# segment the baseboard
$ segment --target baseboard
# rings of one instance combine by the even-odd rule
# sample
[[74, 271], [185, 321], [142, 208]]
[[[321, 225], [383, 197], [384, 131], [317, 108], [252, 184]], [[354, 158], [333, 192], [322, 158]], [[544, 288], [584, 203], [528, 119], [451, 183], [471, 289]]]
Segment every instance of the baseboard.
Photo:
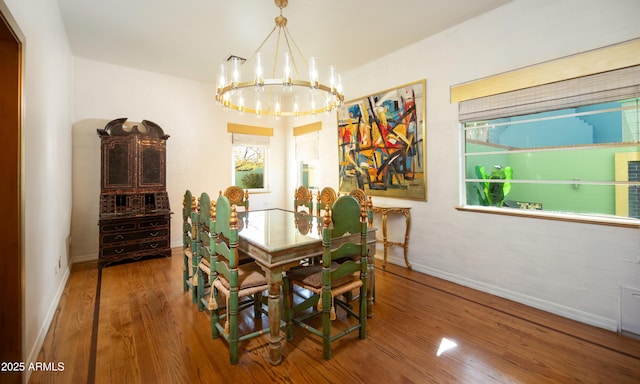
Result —
[[[32, 347], [28, 355], [25, 363], [27, 367], [32, 363], [36, 361], [41, 350], [45, 339], [48, 332], [57, 309], [67, 281], [70, 275], [71, 265], [69, 265], [66, 269], [57, 289], [43, 323]], [[31, 372], [31, 371], [26, 368], [24, 382], [28, 382]]]
[[98, 255], [96, 252], [95, 254], [91, 254], [76, 256], [72, 256], [71, 261], [73, 264], [78, 263], [93, 261], [97, 261], [98, 259]]
[[[619, 329], [617, 320], [613, 320], [582, 311], [569, 307], [557, 304], [519, 293], [503, 289], [498, 287], [473, 280], [464, 277], [421, 265], [412, 262], [412, 270], [423, 273], [474, 289], [507, 299], [538, 309], [560, 316], [583, 323], [615, 332]], [[393, 258], [389, 257], [387, 262], [399, 265], [404, 265], [404, 260], [397, 258]]]

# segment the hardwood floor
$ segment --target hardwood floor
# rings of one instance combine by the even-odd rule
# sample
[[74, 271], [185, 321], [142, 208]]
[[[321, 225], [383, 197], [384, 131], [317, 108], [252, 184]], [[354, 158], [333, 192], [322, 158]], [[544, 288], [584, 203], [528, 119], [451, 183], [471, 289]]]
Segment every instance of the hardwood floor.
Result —
[[[103, 268], [101, 277], [94, 262], [74, 265], [62, 298], [38, 359], [42, 362], [62, 362], [65, 368], [56, 372], [32, 372], [30, 383], [212, 383], [227, 381], [239, 383], [541, 383], [640, 383], [640, 340], [586, 325], [393, 265], [388, 265], [386, 271], [376, 267], [376, 300], [373, 318], [367, 322], [367, 339], [358, 340], [355, 332], [334, 343], [333, 360], [323, 361], [320, 339], [297, 327], [292, 342], [283, 341], [284, 363], [275, 367], [269, 365], [267, 336], [240, 343], [240, 363], [234, 366], [228, 364], [228, 347], [223, 339], [211, 339], [208, 317], [192, 304], [190, 295], [182, 291], [182, 257], [179, 249], [175, 249], [172, 257], [146, 260]], [[444, 337], [457, 343], [456, 347], [437, 356], [438, 349]], [[339, 311], [337, 321], [350, 321]]]

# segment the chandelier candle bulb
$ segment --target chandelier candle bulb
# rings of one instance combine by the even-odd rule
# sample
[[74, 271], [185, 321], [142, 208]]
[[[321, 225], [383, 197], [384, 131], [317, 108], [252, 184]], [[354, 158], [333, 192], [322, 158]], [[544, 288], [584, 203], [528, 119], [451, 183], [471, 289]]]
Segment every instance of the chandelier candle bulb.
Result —
[[222, 99], [222, 102], [223, 108], [225, 111], [229, 110], [230, 104], [230, 95], [229, 93], [225, 93]]
[[261, 100], [259, 99], [256, 100], [256, 105], [255, 110], [256, 108], [256, 113], [259, 117], [262, 113], [262, 107]]
[[334, 65], [330, 65], [329, 68], [330, 80], [330, 84], [331, 92], [334, 93], [335, 93], [336, 80], [335, 77], [335, 67]]
[[242, 114], [244, 111], [244, 99], [241, 91], [239, 92], [238, 105], [238, 112], [240, 112]]
[[280, 96], [276, 94], [275, 99], [275, 106], [274, 111], [275, 109], [275, 116], [278, 120], [281, 114]]
[[240, 81], [240, 67], [241, 63], [239, 59], [235, 57], [232, 59], [232, 63], [233, 73], [232, 71], [233, 87], [237, 89], [237, 86]]
[[219, 74], [217, 88], [219, 93], [226, 84], [226, 68], [224, 64], [221, 64], [219, 68]]
[[261, 53], [259, 51], [255, 56], [256, 63], [255, 66], [255, 78], [254, 80], [256, 85], [261, 89], [264, 84], [263, 68], [262, 67]]
[[288, 52], [285, 52], [284, 59], [284, 75], [283, 84], [290, 87], [292, 83], [291, 66], [290, 60], [290, 56]]
[[318, 72], [316, 66], [316, 61], [315, 57], [311, 57], [309, 60], [309, 74], [310, 84], [311, 88], [317, 88], [318, 86]]

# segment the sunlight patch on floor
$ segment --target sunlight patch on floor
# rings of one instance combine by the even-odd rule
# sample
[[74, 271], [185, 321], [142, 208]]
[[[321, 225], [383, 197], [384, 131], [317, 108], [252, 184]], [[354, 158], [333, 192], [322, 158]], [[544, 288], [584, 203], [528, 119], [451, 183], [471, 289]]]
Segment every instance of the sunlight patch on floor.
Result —
[[442, 338], [440, 345], [437, 351], [436, 355], [439, 356], [445, 352], [456, 347], [457, 347], [457, 343], [451, 340], [446, 338]]

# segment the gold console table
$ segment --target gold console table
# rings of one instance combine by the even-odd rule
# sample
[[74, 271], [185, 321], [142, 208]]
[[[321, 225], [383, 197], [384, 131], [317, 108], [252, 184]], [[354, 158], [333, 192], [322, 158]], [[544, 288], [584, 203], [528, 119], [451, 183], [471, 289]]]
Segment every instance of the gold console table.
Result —
[[[379, 204], [373, 206], [373, 214], [381, 214], [383, 242], [384, 250], [383, 269], [386, 268], [387, 256], [388, 248], [392, 246], [401, 246], [403, 247], [405, 263], [408, 269], [413, 269], [408, 259], [408, 248], [411, 223], [411, 216], [410, 211], [411, 207], [405, 206], [393, 205]], [[387, 219], [389, 214], [401, 214], [405, 216], [406, 226], [404, 238], [404, 242], [393, 242], [388, 240], [387, 235]]]

